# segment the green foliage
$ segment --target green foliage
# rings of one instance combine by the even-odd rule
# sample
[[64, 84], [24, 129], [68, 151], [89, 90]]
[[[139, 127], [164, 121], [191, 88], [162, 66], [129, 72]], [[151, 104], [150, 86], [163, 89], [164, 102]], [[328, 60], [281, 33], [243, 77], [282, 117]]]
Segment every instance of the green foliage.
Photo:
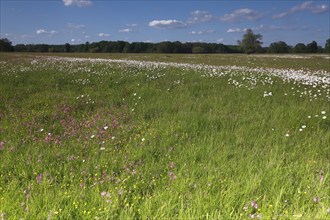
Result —
[[268, 50], [269, 53], [288, 53], [290, 48], [289, 47], [285, 42], [281, 41], [277, 42], [275, 42], [271, 44], [270, 45], [269, 49]]
[[330, 53], [330, 38], [328, 39], [327, 40], [325, 44], [325, 51], [326, 53]]
[[306, 49], [308, 53], [317, 53], [318, 51], [318, 47], [317, 42], [313, 41], [311, 43], [307, 44]]
[[14, 48], [13, 49], [12, 43], [13, 42], [11, 42], [6, 38], [1, 38], [0, 41], [0, 52], [12, 52]]
[[[314, 76], [326, 76], [329, 71], [328, 61], [323, 58], [296, 59], [276, 56], [278, 60], [274, 62], [274, 57], [248, 56], [243, 55], [213, 56], [203, 54], [185, 55], [111, 55], [123, 59], [136, 59], [141, 66], [107, 61], [102, 62], [65, 60], [20, 55], [3, 54], [0, 61], [0, 132], [0, 216], [5, 219], [240, 219], [260, 218], [265, 219], [325, 219], [329, 217], [330, 165], [329, 142], [330, 138], [329, 103], [329, 84], [306, 84], [295, 81], [284, 81], [280, 78], [266, 73], [251, 74], [236, 67], [249, 65], [253, 69], [266, 68], [291, 70], [290, 74], [295, 74], [294, 69], [310, 68]], [[192, 61], [196, 68], [143, 66], [143, 59], [158, 61]], [[205, 64], [232, 65], [233, 69], [220, 71], [213, 68], [204, 70], [198, 62]]]
[[248, 28], [243, 36], [243, 37], [242, 41], [239, 41], [238, 43], [242, 51], [247, 54], [256, 53], [260, 52], [262, 48], [261, 49], [262, 41], [261, 43], [262, 35], [258, 34], [254, 34], [252, 30]]

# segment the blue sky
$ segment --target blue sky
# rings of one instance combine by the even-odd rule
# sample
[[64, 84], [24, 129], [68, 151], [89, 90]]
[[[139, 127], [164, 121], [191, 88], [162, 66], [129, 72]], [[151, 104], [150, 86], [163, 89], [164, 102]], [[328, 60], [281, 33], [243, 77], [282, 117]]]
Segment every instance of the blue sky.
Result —
[[1, 8], [0, 37], [7, 38], [15, 44], [22, 43], [26, 44], [33, 43], [61, 44], [66, 43], [75, 44], [105, 40], [113, 41], [120, 40], [132, 42], [136, 41], [151, 42], [169, 41], [196, 42], [201, 41], [236, 45], [243, 35], [246, 28], [250, 28], [256, 33], [263, 35], [264, 46], [268, 46], [270, 43], [282, 40], [293, 46], [298, 43], [309, 43], [314, 40], [320, 45], [324, 47], [325, 42], [330, 36], [330, 28], [329, 1], [299, 1], [295, 0], [287, 1], [280, 0], [274, 1], [240, 1], [236, 0], [228, 1], [209, 1], [205, 0], [195, 1], [182, 0], [178, 1], [159, 1], [155, 0], [143, 1], [137, 0], [133, 1], [95, 0], [38, 0], [34, 1], [26, 0], [0, 0]]

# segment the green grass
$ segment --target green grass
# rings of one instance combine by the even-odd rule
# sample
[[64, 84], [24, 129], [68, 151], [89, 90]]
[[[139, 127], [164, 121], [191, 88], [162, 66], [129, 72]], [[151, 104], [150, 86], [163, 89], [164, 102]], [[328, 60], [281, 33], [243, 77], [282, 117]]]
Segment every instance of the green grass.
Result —
[[[312, 86], [291, 82], [283, 82], [280, 78], [272, 76], [272, 84], [264, 83], [268, 74], [256, 75], [258, 83], [253, 87], [249, 81], [243, 79], [246, 73], [238, 71], [236, 75], [209, 77], [202, 71], [172, 67], [160, 68], [139, 67], [113, 63], [72, 62], [48, 60], [29, 54], [1, 54], [0, 77], [0, 141], [2, 145], [0, 152], [0, 213], [3, 219], [211, 219], [248, 219], [252, 217], [266, 219], [330, 219], [330, 129], [329, 84]], [[240, 66], [325, 70], [330, 71], [328, 60], [323, 57], [291, 59], [236, 55], [152, 55], [112, 54], [95, 57], [195, 63], [218, 65], [235, 65], [241, 57]], [[272, 96], [264, 96], [265, 91], [272, 92]], [[244, 86], [234, 86], [233, 80]]]

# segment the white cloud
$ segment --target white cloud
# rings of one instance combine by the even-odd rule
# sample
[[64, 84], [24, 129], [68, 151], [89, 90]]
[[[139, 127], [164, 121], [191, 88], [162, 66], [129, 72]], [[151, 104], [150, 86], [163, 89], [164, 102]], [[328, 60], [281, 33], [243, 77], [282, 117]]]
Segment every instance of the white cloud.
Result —
[[258, 12], [248, 8], [241, 8], [243, 9], [238, 9], [231, 13], [223, 15], [220, 19], [222, 21], [230, 21], [228, 22], [243, 20], [247, 20], [254, 21], [260, 18], [261, 18], [262, 14]]
[[176, 20], [152, 20], [154, 21], [150, 21], [148, 25], [151, 27], [159, 29], [169, 29], [182, 28], [187, 26], [184, 22]]
[[43, 29], [38, 29], [37, 31], [36, 29], [36, 34], [39, 34], [37, 35], [41, 34], [45, 34], [50, 36], [56, 34], [57, 32], [55, 30], [47, 31]]
[[186, 23], [194, 24], [207, 22], [213, 19], [213, 15], [209, 12], [207, 11], [203, 11], [197, 10], [192, 12], [191, 13], [189, 19], [188, 17], [188, 22]]
[[126, 29], [121, 29], [117, 32], [125, 33], [129, 33], [134, 32], [134, 30], [130, 28], [124, 28]]
[[62, 0], [65, 6], [75, 6], [82, 7], [91, 6], [92, 4], [93, 3], [89, 0]]
[[224, 39], [223, 38], [219, 38], [217, 41], [217, 42], [222, 43], [224, 42]]
[[110, 34], [104, 33], [99, 33], [98, 36], [101, 37], [110, 37]]
[[313, 5], [313, 2], [309, 1], [307, 1], [299, 5], [293, 7], [287, 11], [277, 14], [273, 16], [274, 19], [278, 19], [283, 18], [291, 14], [302, 11], [310, 11], [317, 14], [322, 13], [328, 11], [329, 8], [328, 5]]
[[138, 25], [134, 23], [132, 24], [126, 24], [127, 27], [134, 27], [138, 26]]
[[68, 28], [73, 29], [81, 29], [86, 27], [86, 26], [82, 24], [78, 24], [68, 23], [67, 26]]
[[240, 29], [240, 28], [231, 28], [227, 30], [227, 33], [233, 33], [241, 32], [245, 31]]
[[74, 43], [81, 43], [83, 41], [80, 39], [71, 39], [71, 42]]
[[215, 32], [215, 30], [209, 29], [211, 30], [197, 31], [193, 31], [189, 32], [189, 34], [194, 35], [201, 35], [210, 34], [214, 34]]

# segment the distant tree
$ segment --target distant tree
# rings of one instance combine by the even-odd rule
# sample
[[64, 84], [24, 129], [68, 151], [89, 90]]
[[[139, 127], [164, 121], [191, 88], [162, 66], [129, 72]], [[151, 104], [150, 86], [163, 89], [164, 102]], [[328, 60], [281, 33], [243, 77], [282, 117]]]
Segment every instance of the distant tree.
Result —
[[296, 53], [305, 53], [307, 52], [307, 48], [305, 44], [301, 43], [298, 43], [298, 45], [297, 43], [293, 49], [293, 52]]
[[238, 43], [240, 47], [243, 52], [248, 54], [260, 52], [262, 48], [261, 49], [262, 41], [261, 43], [262, 37], [262, 35], [258, 34], [254, 34], [252, 30], [248, 28], [243, 36], [243, 37], [242, 41], [238, 41]]
[[282, 41], [277, 41], [279, 42], [275, 42], [271, 44], [270, 45], [268, 49], [268, 52], [273, 53], [288, 53], [289, 51], [289, 47], [286, 43]]
[[11, 43], [7, 38], [3, 38], [1, 39], [0, 40], [0, 52], [12, 52], [14, 49], [12, 45], [12, 41]]
[[327, 40], [325, 44], [325, 48], [324, 50], [326, 53], [330, 53], [330, 38], [328, 39]]
[[27, 52], [27, 48], [26, 45], [22, 44], [18, 44], [14, 46], [14, 51], [17, 52]]
[[65, 52], [67, 53], [71, 52], [71, 45], [68, 43], [66, 43], [65, 46]]
[[317, 53], [318, 49], [318, 46], [316, 42], [314, 41], [310, 42], [312, 43], [307, 44], [307, 52], [310, 53]]

